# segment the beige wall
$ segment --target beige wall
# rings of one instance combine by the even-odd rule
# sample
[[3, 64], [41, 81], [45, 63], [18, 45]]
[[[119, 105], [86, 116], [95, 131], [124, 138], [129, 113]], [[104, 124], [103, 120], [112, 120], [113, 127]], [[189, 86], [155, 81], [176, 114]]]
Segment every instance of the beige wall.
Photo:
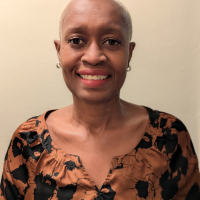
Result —
[[[132, 71], [128, 73], [127, 79], [121, 93], [121, 97], [126, 100], [135, 103], [147, 106], [170, 113], [180, 118], [185, 124], [189, 130], [197, 153], [200, 158], [200, 150], [199, 146], [200, 136], [200, 66], [200, 0], [190, 0], [123, 0], [124, 4], [128, 7], [132, 16], [134, 28], [133, 39], [137, 44], [131, 63]], [[62, 78], [61, 70], [56, 68], [57, 57], [54, 49], [53, 40], [58, 37], [58, 25], [59, 13], [67, 1], [63, 0], [56, 1], [54, 0], [17, 0], [0, 0], [0, 80], [0, 138], [0, 172], [1, 172], [5, 153], [14, 130], [24, 121], [33, 116], [41, 114], [49, 109], [64, 107], [72, 102], [71, 94], [67, 89]]]

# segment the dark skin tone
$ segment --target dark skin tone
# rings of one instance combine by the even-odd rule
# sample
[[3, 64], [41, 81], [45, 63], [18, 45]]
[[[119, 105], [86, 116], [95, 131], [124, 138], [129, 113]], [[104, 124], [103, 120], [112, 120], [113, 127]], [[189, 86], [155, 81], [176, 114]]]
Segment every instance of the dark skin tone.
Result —
[[[124, 81], [135, 44], [129, 42], [128, 34], [123, 22], [122, 15], [113, 11], [113, 7], [118, 5], [111, 1], [98, 0], [94, 1], [88, 0], [73, 0], [70, 4], [63, 24], [61, 40], [54, 41], [59, 59], [62, 67], [63, 75], [65, 81], [73, 96], [73, 104], [64, 108], [58, 110], [50, 114], [46, 121], [49, 131], [54, 142], [62, 149], [68, 153], [78, 155], [86, 171], [96, 186], [100, 189], [103, 184], [111, 166], [111, 162], [114, 156], [123, 155], [132, 151], [139, 142], [143, 136], [148, 122], [148, 114], [146, 109], [140, 106], [128, 103], [120, 99], [119, 94]], [[82, 83], [78, 74], [80, 70], [90, 69], [95, 70], [101, 69], [109, 73], [109, 78], [106, 84], [96, 88], [92, 88]]]

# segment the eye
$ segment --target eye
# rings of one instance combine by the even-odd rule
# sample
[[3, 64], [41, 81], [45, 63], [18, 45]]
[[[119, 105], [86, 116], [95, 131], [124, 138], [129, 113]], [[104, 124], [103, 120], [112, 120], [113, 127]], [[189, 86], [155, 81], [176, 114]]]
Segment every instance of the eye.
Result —
[[68, 42], [69, 43], [77, 45], [83, 44], [86, 43], [82, 40], [84, 39], [78, 38], [71, 38], [73, 39], [69, 39]]
[[112, 46], [121, 44], [121, 41], [114, 39], [109, 39], [103, 43], [105, 44], [112, 45]]

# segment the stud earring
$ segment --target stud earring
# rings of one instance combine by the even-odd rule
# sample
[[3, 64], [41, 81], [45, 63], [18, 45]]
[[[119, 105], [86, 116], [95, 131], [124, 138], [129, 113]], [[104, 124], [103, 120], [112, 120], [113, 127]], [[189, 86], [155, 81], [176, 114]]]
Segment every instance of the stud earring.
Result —
[[131, 71], [132, 67], [131, 69], [131, 66], [129, 66], [128, 65], [127, 72]]
[[61, 68], [60, 62], [59, 61], [56, 65], [57, 68]]

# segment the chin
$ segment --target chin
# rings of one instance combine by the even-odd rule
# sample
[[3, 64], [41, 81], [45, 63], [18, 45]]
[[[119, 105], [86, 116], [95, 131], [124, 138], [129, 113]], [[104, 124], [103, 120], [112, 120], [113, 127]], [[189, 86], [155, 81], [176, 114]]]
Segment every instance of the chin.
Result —
[[112, 95], [112, 96], [109, 94], [102, 94], [102, 92], [98, 92], [98, 93], [95, 94], [95, 93], [92, 94], [90, 93], [86, 95], [87, 94], [82, 95], [84, 94], [80, 95], [72, 95], [79, 101], [80, 101], [91, 104], [98, 104], [107, 103], [113, 99], [116, 95]]
[[104, 97], [99, 98], [97, 97], [93, 97], [89, 96], [91, 97], [78, 97], [80, 101], [91, 104], [99, 104], [109, 102], [109, 99], [107, 98], [102, 98]]

